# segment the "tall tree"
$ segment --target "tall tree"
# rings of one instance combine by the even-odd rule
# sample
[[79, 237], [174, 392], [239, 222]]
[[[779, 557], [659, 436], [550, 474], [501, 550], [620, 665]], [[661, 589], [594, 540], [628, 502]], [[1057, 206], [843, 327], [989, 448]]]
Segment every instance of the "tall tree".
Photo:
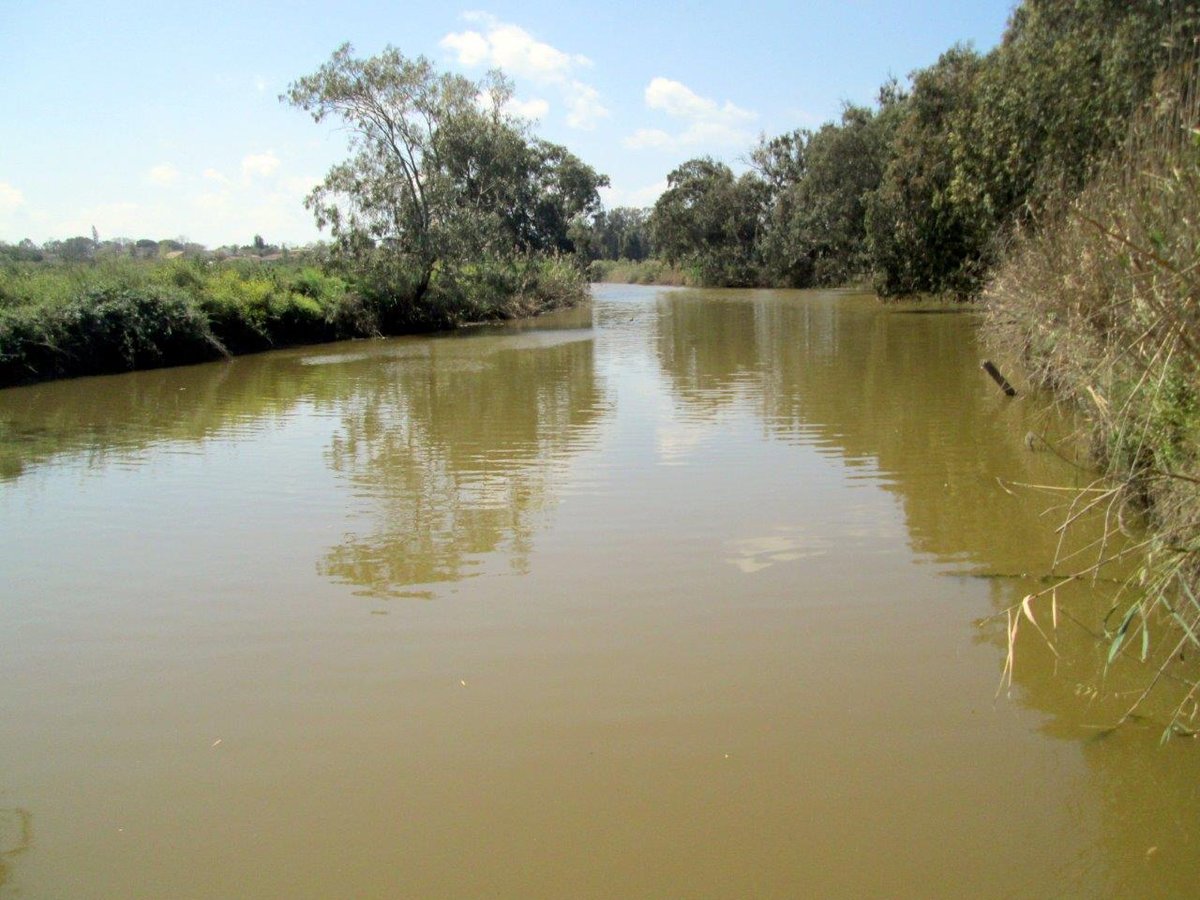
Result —
[[331, 116], [341, 120], [351, 133], [351, 158], [334, 166], [306, 200], [320, 227], [328, 226], [342, 256], [381, 273], [390, 291], [421, 299], [437, 269], [520, 253], [570, 249], [569, 222], [599, 207], [598, 188], [608, 181], [562, 147], [531, 138], [522, 122], [504, 112], [512, 93], [511, 85], [496, 71], [479, 83], [457, 75], [438, 73], [426, 58], [409, 59], [391, 46], [375, 57], [359, 60], [347, 43], [316, 72], [293, 83], [282, 99], [309, 112], [318, 123]]
[[738, 178], [727, 165], [706, 157], [686, 161], [668, 175], [668, 188], [657, 201], [651, 216], [651, 229], [654, 243], [659, 253], [672, 263], [680, 262], [697, 269], [702, 282], [713, 285], [744, 286], [757, 284], [761, 277], [757, 243], [762, 226], [766, 191], [763, 181], [750, 172]]
[[827, 123], [816, 131], [801, 130], [761, 142], [751, 155], [751, 162], [766, 185], [769, 198], [766, 226], [762, 236], [762, 261], [772, 281], [793, 286], [841, 284], [869, 270], [866, 240], [866, 204], [879, 184], [891, 150], [891, 143], [903, 97], [893, 82], [881, 89], [879, 110], [847, 104], [838, 123]]

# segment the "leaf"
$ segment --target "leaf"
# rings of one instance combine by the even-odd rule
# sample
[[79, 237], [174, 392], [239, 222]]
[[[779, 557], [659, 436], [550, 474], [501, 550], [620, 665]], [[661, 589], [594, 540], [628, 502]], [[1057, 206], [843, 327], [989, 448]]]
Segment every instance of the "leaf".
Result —
[[1109, 651], [1106, 662], [1106, 667], [1111, 664], [1119, 652], [1123, 644], [1131, 622], [1139, 607], [1137, 603], [1129, 608], [1117, 630]]
[[1172, 609], [1171, 615], [1182, 628], [1193, 645], [1200, 646], [1200, 642], [1192, 628], [1186, 620], [1177, 612]]
[[1032, 594], [1027, 594], [1021, 602], [1021, 607], [1024, 614], [1035, 627], [1039, 627], [1032, 613], [1030, 604], [1034, 597]]
[[1195, 608], [1200, 609], [1200, 604], [1188, 583], [1186, 579], [1180, 579], [1179, 582], [1186, 594], [1189, 600]]

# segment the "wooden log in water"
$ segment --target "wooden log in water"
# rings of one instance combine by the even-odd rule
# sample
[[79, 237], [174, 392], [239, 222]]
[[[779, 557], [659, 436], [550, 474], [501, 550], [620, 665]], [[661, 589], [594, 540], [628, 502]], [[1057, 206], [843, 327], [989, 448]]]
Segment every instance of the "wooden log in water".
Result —
[[1014, 397], [1018, 394], [1016, 390], [1007, 380], [990, 360], [983, 360], [981, 366], [1008, 397]]

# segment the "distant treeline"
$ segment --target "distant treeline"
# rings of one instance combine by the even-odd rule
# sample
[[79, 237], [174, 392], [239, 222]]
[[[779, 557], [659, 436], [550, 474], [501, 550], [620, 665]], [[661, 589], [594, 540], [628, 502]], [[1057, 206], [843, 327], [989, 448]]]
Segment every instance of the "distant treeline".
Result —
[[94, 229], [91, 237], [84, 236], [47, 240], [40, 245], [27, 238], [12, 245], [0, 240], [0, 265], [15, 263], [81, 263], [123, 258], [137, 260], [195, 258], [219, 260], [241, 258], [274, 260], [297, 256], [328, 257], [328, 246], [319, 242], [300, 247], [272, 244], [256, 233], [251, 243], [244, 245], [230, 244], [211, 249], [202, 244], [184, 239], [134, 239], [123, 237], [102, 239]]
[[764, 139], [748, 153], [751, 170], [740, 176], [713, 158], [689, 159], [669, 174], [668, 187], [650, 213], [614, 209], [576, 232], [576, 244], [587, 259], [660, 257], [691, 271], [694, 281], [714, 285], [822, 286], [870, 279], [881, 294], [943, 293], [965, 298], [977, 295], [1014, 232], [1075, 197], [1127, 136], [1131, 118], [1155, 91], [1162, 72], [1188, 52], [1200, 27], [1200, 3], [1192, 0], [1026, 0], [1015, 9], [999, 46], [984, 55], [960, 44], [948, 49], [933, 65], [912, 74], [907, 87], [892, 79], [882, 86], [873, 106], [846, 104], [839, 121]]

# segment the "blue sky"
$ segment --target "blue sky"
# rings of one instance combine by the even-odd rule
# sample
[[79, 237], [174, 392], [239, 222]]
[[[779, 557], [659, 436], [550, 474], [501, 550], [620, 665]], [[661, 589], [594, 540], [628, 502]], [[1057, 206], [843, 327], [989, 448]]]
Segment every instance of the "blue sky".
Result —
[[0, 0], [0, 217], [0, 240], [63, 238], [97, 229], [102, 238], [183, 237], [207, 244], [248, 243], [257, 232], [273, 243], [302, 244], [321, 236], [301, 204], [304, 194], [345, 151], [345, 135], [276, 99], [289, 82], [316, 69], [343, 40], [365, 56], [390, 43], [408, 55], [425, 54], [441, 68], [479, 77], [490, 67], [502, 67], [515, 81], [518, 108], [537, 119], [537, 134], [565, 145], [612, 180], [606, 205], [649, 205], [665, 185], [666, 174], [683, 160], [707, 154], [736, 165], [761, 134], [772, 135], [836, 118], [842, 101], [869, 102], [884, 79], [930, 64], [956, 40], [987, 50], [998, 42], [1015, 0], [882, 0], [727, 2], [488, 3], [365, 2], [209, 3], [194, 7], [161, 3]]

